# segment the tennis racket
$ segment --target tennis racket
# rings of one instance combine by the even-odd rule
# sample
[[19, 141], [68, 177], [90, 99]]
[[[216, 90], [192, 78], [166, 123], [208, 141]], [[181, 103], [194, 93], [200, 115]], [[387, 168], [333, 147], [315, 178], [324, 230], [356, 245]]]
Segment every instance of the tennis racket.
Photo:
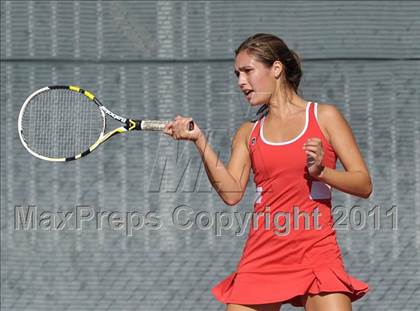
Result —
[[[76, 86], [49, 86], [40, 89], [31, 94], [25, 101], [20, 111], [18, 121], [18, 129], [21, 142], [28, 152], [40, 159], [48, 161], [61, 162], [76, 160], [88, 155], [100, 145], [115, 135], [131, 131], [143, 130], [150, 131], [162, 131], [169, 121], [157, 120], [142, 120], [130, 119], [117, 115], [105, 107], [96, 97], [93, 93]], [[106, 132], [106, 117], [118, 121], [124, 125]], [[194, 130], [194, 123], [192, 120], [188, 125], [188, 131]]]

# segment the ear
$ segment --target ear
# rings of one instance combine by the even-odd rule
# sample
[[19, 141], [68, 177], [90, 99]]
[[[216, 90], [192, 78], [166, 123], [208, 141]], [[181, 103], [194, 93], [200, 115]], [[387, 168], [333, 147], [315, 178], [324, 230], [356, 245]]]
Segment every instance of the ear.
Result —
[[275, 61], [272, 66], [273, 73], [275, 78], [278, 79], [281, 77], [281, 74], [283, 70], [283, 66], [281, 62], [279, 61]]

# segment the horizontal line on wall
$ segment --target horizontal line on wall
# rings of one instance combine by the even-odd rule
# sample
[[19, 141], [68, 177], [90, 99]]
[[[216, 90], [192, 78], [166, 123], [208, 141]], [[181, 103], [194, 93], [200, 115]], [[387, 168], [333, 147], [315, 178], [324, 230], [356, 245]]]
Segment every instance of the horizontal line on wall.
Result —
[[[120, 60], [104, 59], [100, 60], [90, 59], [66, 59], [62, 58], [52, 59], [36, 59], [14, 58], [9, 58], [5, 59], [0, 59], [0, 63], [61, 63], [84, 64], [88, 63], [99, 64], [129, 64], [136, 63], [141, 64], [152, 63], [157, 64], [180, 63], [209, 63], [234, 62], [233, 58], [222, 58], [200, 59], [140, 59], [136, 60], [134, 59]], [[399, 58], [385, 57], [370, 57], [350, 58], [340, 57], [338, 58], [303, 58], [303, 62], [318, 62], [341, 61], [419, 61], [420, 57]]]

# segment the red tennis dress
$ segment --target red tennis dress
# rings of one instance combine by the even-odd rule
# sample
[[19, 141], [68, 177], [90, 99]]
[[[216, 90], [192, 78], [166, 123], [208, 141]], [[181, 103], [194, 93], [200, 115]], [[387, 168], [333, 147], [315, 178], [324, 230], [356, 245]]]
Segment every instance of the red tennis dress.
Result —
[[324, 292], [344, 292], [354, 301], [365, 295], [369, 289], [367, 284], [349, 275], [344, 267], [340, 249], [337, 243], [331, 210], [331, 187], [311, 177], [307, 170], [307, 156], [302, 147], [308, 138], [317, 137], [321, 139], [324, 149], [324, 166], [335, 169], [337, 157], [333, 148], [323, 135], [317, 122], [317, 103], [308, 102], [306, 109], [306, 120], [304, 129], [298, 136], [288, 142], [276, 143], [267, 141], [263, 135], [264, 117], [259, 119], [255, 124], [248, 141], [253, 172], [258, 195], [254, 205], [254, 211], [249, 222], [250, 227], [246, 243], [236, 271], [212, 288], [212, 292], [216, 299], [223, 303], [250, 304], [262, 304], [278, 302], [289, 303], [297, 307], [303, 307], [300, 299], [302, 295]]

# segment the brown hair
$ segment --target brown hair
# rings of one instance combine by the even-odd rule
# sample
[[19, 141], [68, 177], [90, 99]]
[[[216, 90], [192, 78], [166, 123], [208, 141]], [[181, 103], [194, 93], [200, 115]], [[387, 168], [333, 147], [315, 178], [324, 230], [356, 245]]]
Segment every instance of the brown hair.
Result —
[[[284, 67], [285, 79], [288, 86], [297, 94], [300, 81], [302, 76], [301, 63], [299, 56], [286, 45], [284, 41], [275, 35], [262, 33], [258, 33], [248, 38], [240, 44], [240, 45], [235, 51], [235, 57], [241, 52], [244, 51], [255, 56], [258, 61], [264, 64], [268, 67], [271, 67], [275, 61], [280, 61]], [[258, 114], [269, 107], [265, 104], [259, 109]]]

